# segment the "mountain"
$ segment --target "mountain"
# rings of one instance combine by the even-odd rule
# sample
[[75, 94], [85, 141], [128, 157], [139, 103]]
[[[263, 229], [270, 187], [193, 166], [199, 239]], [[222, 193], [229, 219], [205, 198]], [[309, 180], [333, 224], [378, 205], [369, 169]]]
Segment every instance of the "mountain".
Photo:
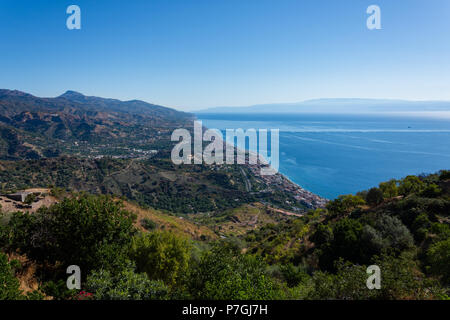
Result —
[[343, 98], [341, 99], [317, 99], [294, 103], [265, 104], [239, 107], [218, 107], [201, 110], [195, 112], [196, 114], [219, 113], [350, 113], [403, 112], [419, 112], [450, 111], [450, 101], [413, 101], [399, 100], [377, 99], [367, 99]]
[[58, 98], [67, 100], [91, 107], [97, 111], [108, 112], [119, 112], [133, 114], [138, 114], [159, 117], [165, 117], [182, 118], [188, 115], [173, 109], [153, 104], [138, 100], [122, 101], [115, 99], [103, 98], [92, 96], [86, 96], [78, 92], [69, 90], [59, 97]]
[[57, 98], [41, 98], [20, 91], [2, 89], [0, 93], [0, 159], [32, 159], [50, 154], [73, 153], [98, 156], [103, 154], [95, 151], [103, 146], [110, 146], [112, 150], [107, 151], [108, 153], [117, 151], [119, 146], [127, 146], [137, 149], [148, 148], [165, 137], [160, 137], [160, 133], [185, 125], [193, 118], [192, 114], [177, 111], [173, 109], [136, 100], [126, 101], [96, 97], [89, 97], [74, 91], [68, 91]]
[[327, 201], [294, 184], [279, 174], [267, 178], [260, 175], [260, 166], [229, 165], [175, 166], [170, 157], [175, 142], [171, 141], [171, 133], [178, 128], [192, 129], [194, 115], [136, 100], [128, 101], [85, 96], [74, 91], [68, 91], [57, 98], [40, 98], [20, 91], [0, 90], [0, 182], [4, 188], [11, 190], [52, 185], [71, 190], [119, 195], [154, 208], [186, 213], [207, 212], [231, 208], [257, 201], [269, 204], [287, 214], [303, 212], [308, 208], [322, 207]]

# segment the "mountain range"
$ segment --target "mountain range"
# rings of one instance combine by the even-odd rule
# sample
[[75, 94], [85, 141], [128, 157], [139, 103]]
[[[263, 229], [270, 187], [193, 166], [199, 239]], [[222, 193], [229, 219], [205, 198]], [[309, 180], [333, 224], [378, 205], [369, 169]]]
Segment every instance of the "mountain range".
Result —
[[450, 101], [414, 101], [387, 99], [368, 99], [346, 98], [338, 99], [317, 99], [294, 103], [285, 103], [263, 104], [250, 106], [234, 107], [216, 107], [196, 111], [195, 114], [220, 113], [330, 113], [334, 114], [339, 113], [350, 113], [354, 114], [361, 113], [375, 113], [380, 112], [384, 113], [391, 112], [419, 112], [450, 111]]
[[20, 91], [2, 89], [0, 93], [0, 159], [20, 159], [35, 158], [61, 152], [70, 153], [71, 146], [88, 143], [85, 149], [76, 151], [86, 154], [93, 150], [98, 144], [119, 146], [122, 142], [132, 145], [140, 141], [143, 144], [150, 145], [157, 140], [158, 132], [169, 130], [184, 125], [188, 120], [193, 118], [192, 114], [177, 111], [173, 109], [136, 100], [126, 101], [96, 97], [90, 97], [74, 91], [68, 91], [62, 95], [54, 98], [41, 98]]

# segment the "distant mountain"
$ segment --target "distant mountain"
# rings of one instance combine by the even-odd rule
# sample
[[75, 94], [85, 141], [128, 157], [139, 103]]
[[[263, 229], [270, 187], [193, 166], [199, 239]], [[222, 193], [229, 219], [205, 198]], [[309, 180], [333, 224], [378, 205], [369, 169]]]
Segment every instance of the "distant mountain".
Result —
[[[85, 155], [92, 152], [99, 145], [114, 147], [120, 144], [132, 146], [137, 143], [147, 147], [158, 139], [158, 132], [181, 126], [194, 117], [192, 114], [177, 111], [173, 109], [136, 100], [128, 101], [85, 96], [75, 91], [68, 91], [57, 98], [41, 98], [20, 91], [0, 89], [0, 159], [33, 159], [47, 154], [74, 153]], [[84, 142], [84, 149], [74, 148]]]
[[365, 113], [388, 112], [419, 112], [442, 111], [450, 111], [450, 101], [413, 101], [399, 100], [377, 99], [356, 99], [350, 98], [348, 99], [324, 99], [308, 100], [303, 102], [293, 103], [265, 104], [241, 107], [219, 107], [196, 111], [195, 114], [218, 113]]
[[168, 117], [181, 118], [187, 116], [187, 114], [173, 109], [153, 104], [138, 100], [122, 101], [115, 99], [103, 98], [92, 96], [86, 96], [78, 92], [69, 90], [62, 95], [58, 97], [64, 99], [91, 107], [97, 111], [110, 112], [121, 112], [133, 114], [140, 114], [152, 116], [170, 118]]
[[105, 98], [85, 96], [83, 94], [73, 91], [68, 91], [59, 97], [53, 98], [44, 98], [36, 97], [30, 94], [15, 90], [0, 89], [0, 115], [6, 117], [24, 112], [54, 112], [56, 111], [77, 114], [101, 112], [116, 112], [129, 114], [162, 118], [166, 120], [179, 119], [192, 116], [186, 113], [177, 111], [173, 109], [136, 100], [126, 101]]

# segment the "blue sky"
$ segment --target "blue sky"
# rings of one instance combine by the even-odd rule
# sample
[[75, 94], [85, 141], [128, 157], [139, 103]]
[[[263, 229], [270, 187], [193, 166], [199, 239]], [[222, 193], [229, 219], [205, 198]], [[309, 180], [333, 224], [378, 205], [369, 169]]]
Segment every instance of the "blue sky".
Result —
[[[293, 102], [316, 98], [337, 98], [342, 97], [450, 100], [450, 0], [369, 0], [308, 0], [107, 0], [57, 0], [0, 0], [0, 88], [17, 89], [39, 96], [56, 96], [69, 89], [79, 91], [85, 94], [125, 99], [138, 99], [186, 110], [192, 110], [215, 106], [237, 106], [281, 102]], [[80, 5], [82, 15], [82, 29], [69, 31], [66, 27], [66, 8], [72, 4]], [[367, 30], [366, 25], [366, 8], [372, 4], [380, 5], [382, 30]]]

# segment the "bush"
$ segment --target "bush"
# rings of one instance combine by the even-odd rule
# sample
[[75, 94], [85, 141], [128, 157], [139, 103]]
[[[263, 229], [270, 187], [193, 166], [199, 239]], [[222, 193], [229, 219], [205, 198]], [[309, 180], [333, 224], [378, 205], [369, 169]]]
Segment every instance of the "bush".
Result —
[[366, 196], [366, 201], [369, 205], [374, 206], [378, 205], [382, 203], [384, 199], [383, 198], [383, 192], [378, 188], [371, 188], [368, 192]]
[[434, 198], [439, 196], [442, 192], [442, 191], [439, 187], [439, 186], [433, 183], [431, 184], [430, 184], [421, 192], [421, 196], [425, 197]]
[[287, 264], [282, 266], [281, 267], [281, 271], [282, 275], [288, 286], [289, 287], [294, 287], [306, 281], [309, 277], [304, 267], [300, 266], [295, 266], [292, 264]]
[[49, 281], [45, 283], [42, 287], [42, 291], [48, 296], [52, 296], [54, 300], [65, 300], [69, 299], [74, 298], [77, 293], [76, 289], [69, 290], [67, 287], [66, 281], [62, 280], [58, 280], [60, 281]]
[[145, 218], [141, 220], [141, 224], [143, 228], [149, 231], [151, 231], [157, 228], [157, 224], [153, 221], [147, 218]]
[[241, 300], [249, 300], [276, 299], [280, 297], [280, 292], [278, 287], [270, 277], [266, 271], [266, 266], [262, 260], [256, 257], [248, 255], [243, 255], [230, 246], [218, 244], [213, 247], [211, 251], [204, 252], [202, 256], [190, 273], [187, 286], [191, 296], [198, 299]]
[[414, 244], [413, 238], [409, 230], [397, 217], [393, 217], [386, 214], [383, 214], [376, 222], [375, 227], [380, 233], [383, 238], [385, 244], [384, 245], [385, 248], [392, 248], [396, 249], [400, 251], [406, 249], [411, 248]]
[[114, 275], [109, 271], [107, 270], [94, 271], [88, 276], [86, 284], [86, 291], [93, 293], [94, 299], [103, 300], [159, 300], [168, 298], [168, 289], [162, 281], [151, 281], [145, 273], [135, 273], [134, 267], [130, 266]]
[[122, 209], [122, 205], [106, 196], [79, 195], [75, 198], [66, 198], [61, 202], [48, 208], [43, 207], [36, 213], [32, 215], [25, 213], [14, 213], [9, 222], [9, 228], [13, 230], [11, 240], [12, 246], [18, 248], [32, 259], [42, 263], [47, 262], [53, 264], [59, 262], [63, 268], [72, 265], [79, 265], [82, 271], [82, 275], [87, 274], [89, 270], [103, 268], [116, 268], [123, 263], [118, 261], [124, 259], [126, 251], [135, 232], [133, 225], [135, 218], [133, 214]]
[[394, 179], [393, 179], [386, 182], [383, 182], [379, 184], [379, 187], [383, 194], [383, 197], [386, 198], [392, 198], [398, 196], [398, 192], [397, 181]]
[[450, 178], [450, 170], [443, 170], [440, 172], [439, 179], [439, 180], [446, 181], [444, 180], [449, 180]]
[[6, 255], [0, 252], [0, 300], [17, 300], [23, 298], [18, 279], [15, 278], [13, 266], [9, 263]]
[[402, 196], [407, 196], [414, 193], [420, 193], [423, 189], [425, 184], [416, 176], [414, 176], [410, 175], [401, 180], [400, 179], [399, 188], [399, 194], [404, 195]]
[[450, 285], [450, 237], [449, 239], [442, 241], [437, 242], [430, 247], [427, 253], [428, 261], [431, 267], [430, 268], [433, 274], [437, 275], [441, 277], [443, 282]]
[[312, 236], [311, 239], [316, 245], [320, 245], [324, 244], [329, 243], [333, 240], [333, 232], [332, 228], [328, 225], [323, 224], [319, 224], [315, 232]]
[[336, 199], [332, 201], [331, 201], [327, 204], [327, 208], [328, 210], [336, 215], [342, 215], [350, 213], [355, 209], [365, 204], [365, 203], [364, 199], [359, 196], [349, 195], [341, 195]]
[[346, 218], [339, 221], [336, 224], [333, 231], [334, 237], [332, 244], [332, 249], [336, 256], [344, 258], [351, 261], [356, 261], [359, 259], [361, 251], [360, 244], [360, 240], [363, 228], [362, 224], [356, 220]]
[[130, 253], [130, 258], [136, 262], [137, 270], [146, 273], [151, 280], [161, 280], [170, 285], [175, 285], [177, 281], [187, 270], [189, 261], [191, 247], [186, 240], [172, 233], [164, 231], [157, 231], [147, 234], [141, 234], [133, 238]]
[[444, 292], [437, 282], [426, 280], [424, 276], [418, 269], [416, 262], [407, 255], [403, 255], [397, 258], [388, 255], [384, 255], [375, 259], [372, 263], [380, 267], [381, 275], [381, 289], [371, 290], [367, 289], [366, 282], [369, 276], [366, 272], [367, 267], [363, 265], [355, 265], [349, 262], [346, 262], [341, 259], [336, 262], [336, 274], [333, 274], [319, 271], [315, 273], [313, 277], [314, 285], [314, 290], [310, 291], [308, 298], [313, 299], [348, 299], [358, 300], [379, 299], [384, 300], [423, 299], [428, 299], [439, 298]]
[[25, 200], [24, 203], [29, 205], [33, 203], [36, 199], [37, 197], [35, 193], [30, 193], [32, 194], [27, 195]]

